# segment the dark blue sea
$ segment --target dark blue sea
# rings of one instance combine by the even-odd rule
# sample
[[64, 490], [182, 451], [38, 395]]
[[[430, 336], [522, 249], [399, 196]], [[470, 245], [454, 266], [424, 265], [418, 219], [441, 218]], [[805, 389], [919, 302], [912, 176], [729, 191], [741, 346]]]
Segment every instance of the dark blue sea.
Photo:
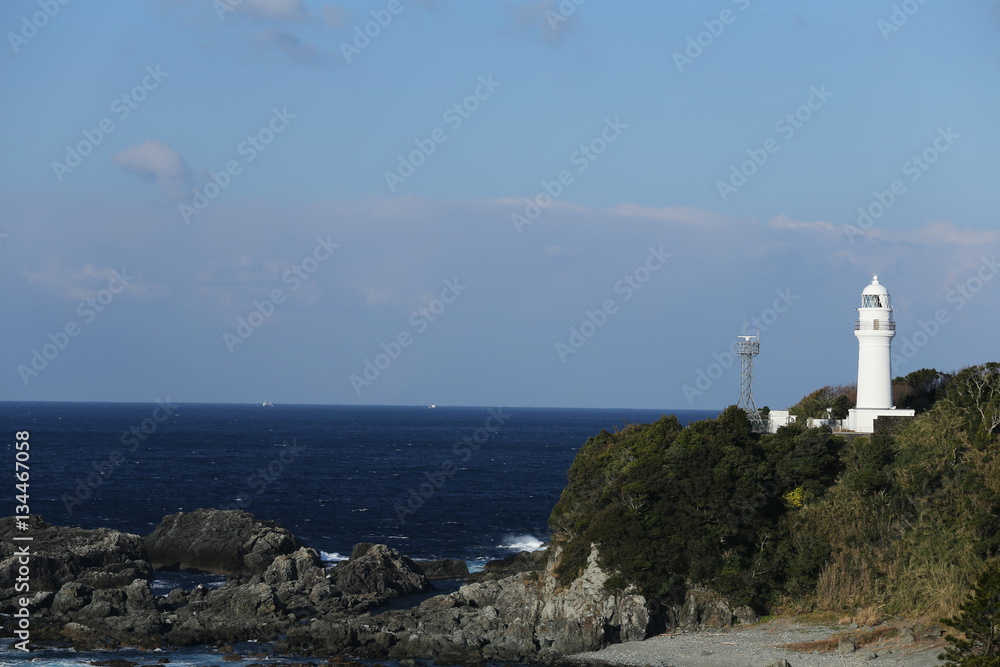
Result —
[[[473, 569], [518, 550], [538, 548], [548, 539], [547, 518], [566, 481], [566, 473], [578, 448], [592, 435], [658, 419], [663, 414], [676, 414], [682, 423], [716, 416], [716, 411], [665, 410], [279, 405], [96, 403], [7, 403], [0, 403], [0, 432], [4, 433], [4, 468], [13, 469], [15, 432], [30, 431], [30, 510], [53, 524], [111, 528], [146, 535], [168, 514], [208, 507], [245, 509], [262, 519], [275, 520], [332, 561], [345, 557], [356, 542], [385, 543], [416, 559], [459, 558]], [[65, 652], [39, 657], [34, 664], [85, 664], [84, 655]], [[223, 663], [215, 657], [195, 653], [192, 664]], [[23, 656], [2, 651], [0, 664], [11, 664]], [[12, 491], [0, 516], [15, 513]]]

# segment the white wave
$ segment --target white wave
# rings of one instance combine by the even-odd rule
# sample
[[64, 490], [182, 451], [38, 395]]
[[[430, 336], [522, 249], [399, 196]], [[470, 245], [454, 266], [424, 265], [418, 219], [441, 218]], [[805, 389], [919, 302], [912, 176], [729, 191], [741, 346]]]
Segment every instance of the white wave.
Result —
[[509, 549], [515, 551], [537, 551], [546, 549], [547, 547], [542, 541], [531, 535], [510, 536], [505, 537], [503, 543], [499, 544], [500, 548]]
[[328, 552], [320, 551], [321, 560], [325, 562], [339, 562], [348, 560], [348, 557], [344, 556], [337, 552]]

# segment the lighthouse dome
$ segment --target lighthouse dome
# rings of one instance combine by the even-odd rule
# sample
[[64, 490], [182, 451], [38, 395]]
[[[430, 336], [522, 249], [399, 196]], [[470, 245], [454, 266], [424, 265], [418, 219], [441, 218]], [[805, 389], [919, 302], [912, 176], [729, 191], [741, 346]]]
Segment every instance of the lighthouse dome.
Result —
[[873, 276], [872, 283], [863, 289], [863, 295], [883, 295], [888, 294], [887, 288], [879, 283], [878, 276], [877, 274]]
[[889, 308], [889, 294], [885, 286], [879, 283], [877, 274], [873, 276], [872, 282], [862, 291], [862, 307], [873, 308]]

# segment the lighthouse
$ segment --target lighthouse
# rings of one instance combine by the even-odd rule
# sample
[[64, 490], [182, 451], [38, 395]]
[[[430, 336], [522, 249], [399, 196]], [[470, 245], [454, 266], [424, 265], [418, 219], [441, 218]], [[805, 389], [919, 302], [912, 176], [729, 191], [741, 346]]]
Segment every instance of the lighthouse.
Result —
[[878, 275], [874, 275], [871, 283], [862, 291], [862, 304], [858, 310], [858, 318], [855, 323], [855, 333], [859, 346], [857, 396], [857, 408], [888, 409], [892, 407], [890, 345], [895, 333], [895, 323], [892, 318], [892, 311], [888, 290], [879, 282]]
[[849, 430], [871, 434], [874, 430], [874, 420], [881, 416], [903, 417], [914, 415], [914, 410], [898, 410], [893, 407], [890, 345], [896, 330], [889, 292], [875, 274], [870, 284], [862, 292], [861, 307], [857, 309], [858, 316], [853, 329], [859, 345], [857, 393], [857, 406], [849, 412], [848, 423]]

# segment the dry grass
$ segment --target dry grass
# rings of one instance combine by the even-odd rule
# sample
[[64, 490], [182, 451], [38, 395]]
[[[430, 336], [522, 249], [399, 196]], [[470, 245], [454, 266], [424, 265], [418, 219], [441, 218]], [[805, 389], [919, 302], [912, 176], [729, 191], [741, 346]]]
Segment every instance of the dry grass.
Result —
[[885, 567], [883, 556], [876, 547], [868, 549], [852, 548], [837, 552], [821, 573], [817, 585], [817, 595], [818, 607], [826, 609], [877, 609], [886, 603], [885, 587], [879, 572]]
[[896, 636], [900, 630], [896, 627], [892, 626], [883, 626], [865, 631], [852, 631], [837, 633], [826, 639], [792, 643], [779, 645], [781, 649], [805, 653], [831, 653], [837, 650], [841, 639], [851, 638], [857, 647], [861, 648], [875, 644], [885, 639]]
[[781, 649], [803, 653], [829, 653], [834, 652], [837, 648], [840, 640], [832, 638], [825, 639], [777, 645]]
[[864, 608], [859, 608], [853, 615], [841, 616], [838, 620], [838, 624], [843, 625], [849, 625], [853, 622], [859, 626], [875, 626], [879, 625], [885, 620], [885, 616], [875, 607], [869, 606]]

